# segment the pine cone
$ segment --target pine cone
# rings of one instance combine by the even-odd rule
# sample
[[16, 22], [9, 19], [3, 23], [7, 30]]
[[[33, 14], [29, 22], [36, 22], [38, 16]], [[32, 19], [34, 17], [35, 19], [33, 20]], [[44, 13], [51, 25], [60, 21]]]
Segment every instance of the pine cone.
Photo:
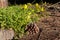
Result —
[[30, 34], [35, 34], [39, 32], [39, 30], [38, 26], [34, 23], [29, 23], [31, 24], [28, 24], [25, 31], [26, 31]]

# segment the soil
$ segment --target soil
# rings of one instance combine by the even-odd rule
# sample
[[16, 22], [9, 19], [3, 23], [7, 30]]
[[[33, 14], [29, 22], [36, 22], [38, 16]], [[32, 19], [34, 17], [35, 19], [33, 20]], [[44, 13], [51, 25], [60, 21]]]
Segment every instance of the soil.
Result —
[[46, 7], [46, 11], [49, 12], [49, 16], [48, 17], [44, 17], [40, 18], [40, 20], [39, 21], [34, 23], [30, 23], [28, 26], [28, 28], [26, 28], [26, 32], [27, 30], [29, 34], [24, 36], [25, 37], [18, 39], [21, 40], [60, 40], [60, 2], [57, 3], [49, 6], [44, 6]]

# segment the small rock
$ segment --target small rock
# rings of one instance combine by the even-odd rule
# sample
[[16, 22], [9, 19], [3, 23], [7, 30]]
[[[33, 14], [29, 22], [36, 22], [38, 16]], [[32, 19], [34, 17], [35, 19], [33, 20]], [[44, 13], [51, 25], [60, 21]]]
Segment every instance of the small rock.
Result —
[[13, 39], [14, 35], [14, 31], [12, 30], [0, 30], [0, 40], [9, 40]]

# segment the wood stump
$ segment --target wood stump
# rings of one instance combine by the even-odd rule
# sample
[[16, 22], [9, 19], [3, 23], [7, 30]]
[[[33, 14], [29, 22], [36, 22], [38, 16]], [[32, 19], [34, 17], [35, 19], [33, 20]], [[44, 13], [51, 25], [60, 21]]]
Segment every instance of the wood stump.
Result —
[[0, 0], [0, 8], [7, 7], [8, 5], [8, 0]]

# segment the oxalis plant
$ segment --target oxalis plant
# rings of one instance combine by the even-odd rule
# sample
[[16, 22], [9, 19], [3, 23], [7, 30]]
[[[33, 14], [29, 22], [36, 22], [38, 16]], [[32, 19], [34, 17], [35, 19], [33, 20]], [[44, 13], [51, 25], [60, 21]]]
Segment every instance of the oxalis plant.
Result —
[[[21, 35], [18, 37], [24, 36], [22, 35], [26, 33], [24, 32], [25, 30], [26, 25], [31, 22], [33, 22], [37, 20], [38, 20], [38, 15], [35, 13], [40, 10], [37, 9], [41, 9], [40, 11], [43, 11], [43, 7], [42, 10], [40, 7], [38, 8], [38, 4], [35, 5], [33, 9], [31, 4], [23, 4], [25, 5], [16, 6], [12, 6], [5, 8], [0, 8], [0, 28], [3, 29], [10, 29], [10, 28], [14, 30], [16, 34], [14, 35]], [[30, 9], [28, 5], [30, 5], [31, 8]]]

